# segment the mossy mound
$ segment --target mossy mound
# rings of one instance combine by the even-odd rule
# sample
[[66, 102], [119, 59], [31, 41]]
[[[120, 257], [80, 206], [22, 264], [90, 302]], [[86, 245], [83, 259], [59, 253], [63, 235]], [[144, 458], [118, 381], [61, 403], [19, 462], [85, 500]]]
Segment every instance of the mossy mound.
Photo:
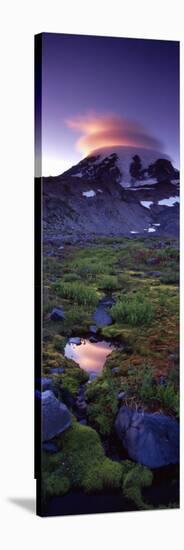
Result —
[[86, 397], [88, 401], [87, 411], [87, 415], [90, 423], [92, 423], [101, 435], [109, 435], [113, 429], [115, 417], [118, 408], [117, 391], [116, 385], [114, 381], [109, 376], [109, 378], [102, 375], [101, 377], [91, 383], [88, 387], [86, 391]]
[[122, 465], [105, 457], [104, 451], [99, 436], [95, 430], [87, 426], [82, 426], [74, 420], [71, 427], [61, 436], [57, 438], [60, 447], [60, 451], [53, 455], [44, 453], [43, 458], [43, 478], [44, 494], [49, 496], [58, 494], [62, 495], [66, 493], [70, 487], [77, 488], [81, 488], [86, 492], [93, 492], [102, 490], [107, 487], [116, 489], [121, 487], [122, 473]]
[[86, 383], [89, 377], [87, 372], [82, 369], [76, 364], [74, 362], [74, 366], [68, 366], [63, 374], [55, 374], [52, 376], [54, 384], [55, 389], [58, 393], [60, 398], [65, 402], [65, 396], [70, 396], [76, 398], [80, 385]]
[[53, 496], [66, 494], [71, 489], [81, 489], [85, 492], [89, 493], [93, 493], [109, 489], [123, 491], [124, 496], [131, 500], [133, 500], [137, 508], [147, 508], [148, 506], [143, 500], [141, 492], [142, 488], [151, 485], [152, 481], [152, 474], [150, 470], [140, 465], [136, 465], [130, 461], [119, 462], [113, 461], [106, 457], [98, 433], [93, 429], [87, 426], [82, 426], [74, 420], [71, 427], [63, 434], [57, 438], [58, 443], [60, 447], [60, 451], [55, 454], [43, 453], [43, 476], [42, 480], [43, 486], [43, 494], [45, 499]]
[[[136, 505], [138, 509], [149, 509], [150, 507], [143, 499], [141, 492], [143, 488], [151, 486], [153, 479], [153, 475], [151, 471], [147, 468], [141, 465], [137, 464], [132, 467], [128, 465], [127, 472], [123, 477], [123, 490], [124, 496], [133, 501]], [[126, 469], [126, 464], [125, 467]]]

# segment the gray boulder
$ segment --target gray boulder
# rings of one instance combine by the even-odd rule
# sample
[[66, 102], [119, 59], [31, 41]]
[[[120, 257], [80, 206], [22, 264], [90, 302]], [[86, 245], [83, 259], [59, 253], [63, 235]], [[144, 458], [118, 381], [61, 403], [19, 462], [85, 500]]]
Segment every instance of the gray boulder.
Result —
[[48, 441], [67, 429], [71, 424], [72, 415], [66, 405], [58, 400], [55, 396], [53, 392], [48, 390], [41, 393], [41, 401], [42, 423], [42, 442]]
[[62, 308], [53, 308], [53, 309], [50, 315], [50, 319], [53, 321], [63, 321], [65, 317], [64, 312]]
[[172, 464], [177, 464], [179, 461], [179, 425], [176, 420], [163, 414], [154, 414], [139, 412], [122, 405], [116, 418], [115, 427], [118, 436], [123, 446], [127, 451], [131, 459], [141, 464], [151, 468], [157, 468]]

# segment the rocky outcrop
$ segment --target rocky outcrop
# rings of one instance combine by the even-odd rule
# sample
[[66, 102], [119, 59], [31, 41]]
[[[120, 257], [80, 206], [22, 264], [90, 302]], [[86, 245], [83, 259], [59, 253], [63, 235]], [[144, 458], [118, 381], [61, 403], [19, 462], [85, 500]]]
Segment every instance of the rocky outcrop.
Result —
[[72, 415], [66, 405], [57, 399], [54, 394], [51, 390], [46, 390], [41, 395], [41, 400], [42, 422], [42, 441], [44, 442], [50, 440], [67, 429], [71, 424]]
[[115, 426], [117, 434], [123, 446], [127, 451], [130, 458], [135, 461], [151, 468], [157, 468], [173, 464], [177, 464], [179, 461], [179, 426], [176, 420], [163, 414], [152, 414], [141, 412], [137, 412], [123, 405], [120, 409], [116, 419]]

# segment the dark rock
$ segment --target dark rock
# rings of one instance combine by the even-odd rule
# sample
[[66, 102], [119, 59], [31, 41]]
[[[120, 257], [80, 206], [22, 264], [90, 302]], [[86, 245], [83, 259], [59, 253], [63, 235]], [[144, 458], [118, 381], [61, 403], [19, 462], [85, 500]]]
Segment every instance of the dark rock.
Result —
[[91, 343], [95, 343], [98, 342], [98, 339], [93, 336], [91, 336], [90, 335], [89, 340]]
[[177, 464], [179, 461], [179, 426], [177, 420], [162, 414], [151, 414], [142, 412], [138, 412], [123, 405], [120, 409], [116, 419], [115, 426], [118, 436], [123, 446], [127, 451], [131, 459], [135, 461], [151, 468], [157, 468], [172, 464]]
[[51, 453], [57, 453], [59, 449], [57, 444], [56, 443], [51, 441], [48, 441], [43, 443], [43, 451]]
[[66, 430], [71, 424], [72, 415], [65, 404], [61, 402], [57, 399], [52, 391], [48, 390], [41, 394], [42, 419], [42, 438], [43, 442], [48, 441], [60, 433]]
[[167, 385], [167, 383], [165, 378], [162, 374], [159, 378], [159, 384], [165, 386]]
[[76, 407], [79, 411], [84, 413], [86, 410], [87, 409], [87, 405], [85, 401], [82, 401], [78, 399], [76, 401]]
[[93, 319], [98, 327], [104, 327], [112, 324], [112, 319], [110, 315], [106, 312], [103, 306], [98, 306], [93, 315]]
[[63, 309], [59, 308], [53, 308], [53, 309], [50, 315], [50, 319], [53, 321], [63, 321], [65, 317]]
[[94, 334], [96, 334], [98, 331], [98, 327], [97, 329], [96, 325], [91, 325], [89, 328], [90, 332]]

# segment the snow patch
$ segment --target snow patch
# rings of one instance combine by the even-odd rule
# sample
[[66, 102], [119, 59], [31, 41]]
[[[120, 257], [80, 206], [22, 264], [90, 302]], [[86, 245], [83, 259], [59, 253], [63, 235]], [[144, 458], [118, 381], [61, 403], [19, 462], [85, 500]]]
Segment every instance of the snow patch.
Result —
[[72, 174], [72, 177], [81, 177], [79, 178], [83, 177], [83, 173], [82, 172], [78, 172], [74, 174]]
[[154, 201], [140, 201], [140, 204], [144, 207], [150, 209], [151, 205], [155, 204], [152, 202]]
[[133, 231], [133, 230], [129, 232], [132, 234], [138, 234], [140, 232], [136, 231]]
[[179, 203], [180, 201], [179, 197], [177, 196], [170, 196], [172, 197], [161, 199], [162, 200], [158, 201], [158, 205], [164, 206], [173, 207], [175, 203]]
[[93, 197], [97, 194], [96, 193], [94, 190], [88, 190], [90, 191], [83, 192], [82, 195], [88, 198]]

